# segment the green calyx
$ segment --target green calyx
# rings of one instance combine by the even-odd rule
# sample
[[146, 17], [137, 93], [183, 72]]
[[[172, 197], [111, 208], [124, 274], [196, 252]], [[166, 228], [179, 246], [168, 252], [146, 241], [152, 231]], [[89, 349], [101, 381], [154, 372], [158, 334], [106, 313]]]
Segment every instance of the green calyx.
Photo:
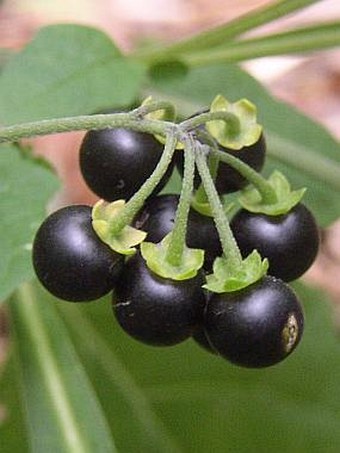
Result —
[[213, 266], [213, 274], [208, 275], [206, 278], [207, 282], [203, 287], [215, 293], [221, 293], [237, 291], [247, 287], [252, 284], [261, 279], [267, 272], [269, 264], [267, 259], [262, 259], [259, 253], [255, 250], [237, 266], [231, 265], [229, 260], [222, 256], [215, 259]]
[[118, 200], [111, 203], [108, 203], [103, 200], [99, 200], [94, 206], [92, 210], [92, 226], [99, 238], [113, 250], [124, 255], [133, 255], [136, 251], [135, 246], [141, 243], [145, 238], [147, 234], [143, 231], [139, 230], [128, 225], [124, 226], [120, 231], [113, 233], [114, 228], [113, 227], [119, 215], [120, 215], [126, 204], [124, 200]]
[[221, 111], [229, 114], [229, 121], [221, 120], [212, 120], [206, 123], [206, 128], [210, 134], [214, 137], [219, 144], [227, 148], [238, 150], [246, 146], [250, 146], [258, 141], [262, 131], [262, 127], [257, 123], [256, 106], [246, 99], [242, 99], [234, 103], [231, 103], [221, 95], [217, 95], [213, 101], [210, 108], [210, 112], [217, 112]]
[[[212, 212], [210, 203], [207, 201], [201, 201], [196, 199], [195, 194], [192, 198], [191, 203], [191, 207], [196, 211], [203, 215], [210, 217], [214, 217]], [[231, 212], [235, 205], [236, 204], [232, 202], [230, 203], [223, 203], [223, 210], [225, 214], [226, 215]]]
[[200, 249], [192, 249], [185, 246], [183, 250], [181, 264], [174, 266], [167, 259], [168, 246], [171, 240], [171, 232], [160, 242], [158, 243], [143, 242], [140, 247], [141, 253], [147, 264], [148, 268], [161, 277], [176, 280], [184, 280], [192, 278], [196, 276], [199, 269], [202, 267], [204, 259], [204, 251]]
[[301, 201], [306, 189], [302, 188], [302, 189], [292, 191], [290, 184], [286, 177], [276, 169], [267, 180], [275, 193], [276, 197], [276, 202], [266, 203], [257, 189], [249, 186], [245, 188], [239, 198], [239, 201], [243, 208], [251, 212], [257, 213], [261, 213], [272, 216], [286, 214], [296, 205]]

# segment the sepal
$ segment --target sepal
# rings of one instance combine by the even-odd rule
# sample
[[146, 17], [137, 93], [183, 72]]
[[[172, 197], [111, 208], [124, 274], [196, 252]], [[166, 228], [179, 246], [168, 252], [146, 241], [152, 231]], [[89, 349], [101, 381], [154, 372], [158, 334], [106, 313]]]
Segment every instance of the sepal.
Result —
[[262, 131], [262, 127], [257, 122], [257, 110], [255, 105], [246, 99], [242, 99], [234, 103], [230, 103], [226, 98], [221, 95], [217, 95], [213, 101], [210, 108], [210, 112], [224, 111], [234, 116], [234, 121], [227, 122], [224, 120], [213, 120], [206, 123], [206, 128], [219, 144], [227, 148], [237, 150], [255, 143], [259, 140]]
[[238, 199], [242, 207], [247, 210], [254, 213], [261, 213], [272, 216], [286, 214], [301, 201], [306, 189], [304, 188], [292, 191], [290, 184], [286, 177], [278, 171], [276, 169], [267, 180], [274, 190], [277, 198], [277, 202], [268, 204], [263, 202], [260, 194], [256, 188], [249, 186], [244, 189]]
[[147, 233], [127, 225], [118, 233], [112, 233], [112, 228], [118, 215], [120, 215], [125, 205], [125, 200], [118, 200], [110, 203], [100, 200], [94, 206], [92, 210], [92, 226], [99, 238], [113, 250], [124, 255], [133, 255], [136, 251], [135, 246], [141, 243], [146, 237]]
[[237, 291], [250, 285], [261, 279], [267, 272], [269, 265], [267, 258], [262, 259], [260, 254], [255, 249], [251, 254], [247, 256], [237, 268], [231, 265], [229, 261], [223, 257], [216, 258], [213, 265], [213, 274], [208, 275], [206, 278], [207, 282], [203, 287], [215, 293], [221, 293]]
[[196, 276], [199, 269], [202, 267], [204, 259], [204, 251], [200, 249], [192, 249], [185, 246], [182, 257], [182, 263], [178, 266], [174, 266], [169, 263], [166, 258], [171, 236], [171, 232], [168, 235], [164, 237], [162, 241], [156, 244], [149, 242], [143, 242], [140, 247], [141, 253], [147, 264], [147, 265], [153, 272], [161, 277], [176, 280], [184, 280], [192, 278]]

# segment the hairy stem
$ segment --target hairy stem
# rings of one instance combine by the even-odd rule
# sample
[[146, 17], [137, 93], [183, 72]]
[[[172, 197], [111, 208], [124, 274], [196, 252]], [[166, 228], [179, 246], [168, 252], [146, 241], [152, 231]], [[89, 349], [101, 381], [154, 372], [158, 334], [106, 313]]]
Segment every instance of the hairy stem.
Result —
[[168, 248], [166, 258], [167, 261], [174, 266], [179, 266], [182, 261], [184, 248], [186, 243], [187, 220], [190, 208], [191, 198], [193, 190], [193, 182], [195, 165], [194, 152], [194, 139], [190, 136], [185, 138], [184, 144], [185, 148], [184, 155], [185, 160], [184, 163], [184, 173], [182, 187], [178, 206], [176, 212], [175, 223], [172, 231], [171, 238]]
[[0, 142], [17, 141], [24, 138], [82, 130], [98, 130], [107, 128], [120, 127], [128, 128], [134, 130], [154, 134], [165, 135], [168, 126], [173, 124], [162, 121], [146, 119], [142, 119], [133, 112], [128, 113], [100, 114], [44, 120], [4, 127], [0, 129]]
[[212, 154], [216, 156], [220, 160], [236, 170], [253, 185], [257, 189], [261, 196], [263, 203], [268, 204], [273, 204], [277, 202], [277, 197], [275, 191], [269, 182], [256, 171], [248, 165], [241, 160], [234, 156], [226, 152], [211, 150]]
[[182, 122], [180, 126], [183, 131], [189, 131], [195, 129], [204, 124], [210, 121], [217, 120], [224, 120], [228, 129], [232, 135], [237, 135], [240, 130], [240, 119], [234, 114], [230, 112], [222, 111], [217, 111], [213, 112], [207, 112], [199, 114]]
[[224, 212], [223, 207], [212, 179], [209, 170], [204, 153], [207, 149], [206, 145], [202, 145], [197, 149], [196, 156], [196, 163], [208, 198], [220, 239], [224, 256], [229, 261], [232, 266], [239, 267], [242, 261], [242, 257], [234, 237], [230, 228], [228, 220]]

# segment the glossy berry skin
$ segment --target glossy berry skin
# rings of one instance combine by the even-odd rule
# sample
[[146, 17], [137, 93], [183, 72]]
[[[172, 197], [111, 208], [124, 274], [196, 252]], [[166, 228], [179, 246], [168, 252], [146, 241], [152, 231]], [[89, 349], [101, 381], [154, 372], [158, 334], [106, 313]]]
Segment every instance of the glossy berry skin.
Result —
[[[81, 144], [79, 158], [81, 172], [85, 181], [90, 189], [101, 198], [110, 201], [121, 199], [129, 199], [141, 186], [154, 170], [163, 152], [163, 145], [155, 139], [152, 135], [141, 132], [121, 128], [88, 131]], [[162, 179], [155, 189], [154, 194], [158, 193], [164, 186], [170, 177], [173, 165], [170, 165]]]
[[287, 214], [276, 216], [270, 216], [262, 214], [252, 213], [243, 209], [238, 212], [232, 220], [230, 225], [241, 252], [244, 257], [253, 251], [256, 248], [263, 258], [267, 257], [269, 261], [269, 274], [288, 282], [296, 279], [306, 272], [313, 262], [317, 254], [319, 245], [319, 230], [312, 213], [301, 203], [292, 208]]
[[210, 343], [205, 332], [203, 328], [202, 328], [198, 330], [193, 334], [192, 338], [194, 341], [196, 343], [201, 347], [212, 354], [217, 354]]
[[271, 366], [283, 360], [293, 351], [300, 341], [304, 326], [304, 318], [302, 308], [294, 292], [283, 281], [267, 275], [259, 281], [244, 289], [232, 293], [213, 294], [209, 300], [206, 308], [204, 324], [206, 334], [212, 346], [218, 354], [233, 363], [240, 366], [258, 368]]
[[[148, 233], [145, 240], [156, 243], [160, 241], [173, 229], [176, 212], [179, 200], [179, 196], [174, 194], [168, 194], [166, 195], [161, 195], [151, 198], [145, 203], [143, 208], [135, 220], [135, 226]], [[205, 259], [204, 268], [210, 272], [214, 259], [222, 254], [222, 249], [218, 233], [213, 218], [203, 215], [191, 208], [188, 215], [186, 242], [189, 247], [194, 248], [205, 249]]]
[[125, 332], [134, 338], [146, 344], [157, 346], [170, 346], [181, 342], [189, 337], [202, 322], [203, 312], [205, 304], [205, 294], [202, 288], [204, 281], [202, 273], [198, 273], [194, 278], [181, 281], [161, 278], [149, 270], [140, 254], [136, 254], [126, 262], [120, 279], [116, 287], [116, 298], [113, 303], [114, 312], [118, 322]]
[[123, 256], [113, 251], [99, 239], [92, 227], [91, 214], [91, 207], [82, 205], [73, 205], [58, 210], [45, 219], [36, 234], [33, 245], [33, 264], [37, 277], [45, 288], [56, 297], [72, 302], [96, 300], [112, 290], [123, 267]]
[[[266, 151], [266, 145], [263, 133], [254, 145], [244, 147], [239, 150], [235, 150], [219, 145], [219, 150], [238, 158], [258, 172], [262, 170], [265, 161]], [[248, 181], [234, 169], [224, 162], [220, 162], [217, 172], [215, 183], [216, 189], [220, 195], [234, 192], [242, 189], [248, 185]], [[184, 163], [184, 159], [183, 152], [176, 152], [176, 165], [180, 173], [183, 175]], [[201, 181], [198, 173], [196, 171], [194, 183], [196, 189]]]

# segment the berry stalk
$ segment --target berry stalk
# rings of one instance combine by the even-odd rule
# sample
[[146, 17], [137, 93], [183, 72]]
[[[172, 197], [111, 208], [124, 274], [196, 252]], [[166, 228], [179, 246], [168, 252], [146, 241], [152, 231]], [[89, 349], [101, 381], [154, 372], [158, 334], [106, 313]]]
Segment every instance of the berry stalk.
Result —
[[211, 176], [209, 170], [204, 153], [208, 148], [206, 145], [196, 146], [196, 152], [195, 156], [197, 167], [203, 183], [211, 208], [216, 226], [219, 234], [224, 256], [235, 268], [240, 267], [242, 262], [242, 257], [234, 237], [230, 228], [229, 223], [223, 209], [223, 207]]
[[185, 132], [187, 132], [197, 128], [202, 125], [206, 124], [208, 122], [216, 120], [222, 120], [225, 122], [225, 126], [228, 130], [228, 134], [232, 136], [239, 134], [241, 126], [240, 120], [237, 115], [232, 113], [221, 110], [222, 111], [207, 112], [196, 115], [193, 117], [186, 120], [181, 123], [181, 129]]
[[244, 162], [228, 153], [211, 148], [211, 153], [215, 156], [220, 160], [236, 170], [245, 178], [257, 189], [261, 196], [263, 203], [268, 204], [273, 204], [277, 202], [277, 196], [275, 191], [270, 183], [262, 176], [256, 171]]
[[178, 207], [176, 213], [175, 221], [171, 236], [171, 238], [166, 255], [166, 259], [172, 266], [179, 266], [182, 261], [184, 249], [186, 242], [187, 220], [190, 208], [191, 198], [193, 190], [193, 183], [195, 164], [194, 151], [193, 153], [194, 145], [194, 141], [191, 135], [184, 140], [185, 151], [184, 174], [181, 192]]

